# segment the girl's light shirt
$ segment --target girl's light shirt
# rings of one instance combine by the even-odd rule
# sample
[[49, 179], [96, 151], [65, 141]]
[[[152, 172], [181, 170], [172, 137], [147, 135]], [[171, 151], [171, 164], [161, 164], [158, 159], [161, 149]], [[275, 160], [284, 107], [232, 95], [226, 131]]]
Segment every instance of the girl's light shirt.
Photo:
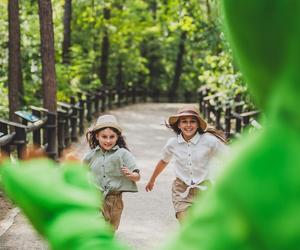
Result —
[[103, 192], [105, 197], [109, 192], [117, 191], [132, 192], [136, 192], [138, 191], [136, 183], [125, 176], [121, 170], [121, 167], [125, 166], [131, 171], [135, 171], [140, 172], [137, 168], [135, 159], [133, 155], [125, 148], [121, 148], [117, 145], [110, 150], [103, 152], [99, 146], [87, 153], [84, 157], [83, 161], [88, 164], [91, 172], [91, 177], [94, 184]]
[[217, 169], [219, 168], [220, 162], [218, 159], [219, 155], [224, 154], [227, 150], [227, 146], [221, 141], [213, 135], [209, 133], [200, 134], [196, 132], [196, 135], [187, 142], [181, 134], [176, 137], [170, 138], [167, 143], [164, 147], [162, 151], [162, 161], [169, 162], [174, 156], [175, 160], [174, 165], [175, 171], [175, 175], [189, 186], [194, 184], [198, 184], [206, 180], [209, 180], [213, 182], [216, 176]]

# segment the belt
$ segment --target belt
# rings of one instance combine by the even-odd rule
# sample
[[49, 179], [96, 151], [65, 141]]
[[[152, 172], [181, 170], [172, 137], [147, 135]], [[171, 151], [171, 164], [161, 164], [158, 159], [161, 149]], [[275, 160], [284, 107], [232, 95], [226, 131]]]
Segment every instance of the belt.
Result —
[[203, 181], [198, 183], [196, 183], [189, 185], [187, 185], [187, 190], [186, 188], [185, 192], [184, 192], [179, 195], [183, 198], [186, 198], [188, 196], [190, 189], [194, 188], [198, 188], [198, 189], [203, 191], [208, 189], [208, 185], [205, 185], [209, 183], [208, 182], [207, 180]]

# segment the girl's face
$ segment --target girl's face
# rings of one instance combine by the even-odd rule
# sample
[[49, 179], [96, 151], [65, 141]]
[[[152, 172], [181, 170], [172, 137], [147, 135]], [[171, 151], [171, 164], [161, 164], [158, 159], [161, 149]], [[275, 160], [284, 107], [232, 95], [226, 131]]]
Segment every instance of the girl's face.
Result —
[[96, 133], [96, 138], [98, 141], [100, 146], [104, 151], [108, 151], [112, 149], [116, 144], [118, 137], [117, 133], [115, 133], [112, 129], [108, 128], [106, 128]]
[[183, 116], [179, 118], [178, 127], [181, 130], [183, 137], [186, 141], [190, 140], [196, 133], [198, 128], [199, 128], [198, 119], [193, 116]]

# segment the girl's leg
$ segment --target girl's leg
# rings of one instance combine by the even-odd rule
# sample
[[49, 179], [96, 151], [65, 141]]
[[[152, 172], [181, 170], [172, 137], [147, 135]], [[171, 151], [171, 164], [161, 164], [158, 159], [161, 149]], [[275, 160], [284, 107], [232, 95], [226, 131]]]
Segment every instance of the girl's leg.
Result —
[[111, 211], [111, 220], [110, 222], [112, 225], [115, 232], [118, 228], [120, 223], [122, 211], [123, 209], [124, 204], [123, 206], [122, 194], [117, 194], [119, 195], [113, 195], [115, 196], [114, 200], [114, 204]]
[[118, 229], [120, 222], [122, 212], [123, 208], [122, 194], [120, 193], [116, 194], [108, 194], [105, 198], [103, 205], [102, 213], [106, 221], [107, 221], [111, 224], [113, 231], [116, 231]]

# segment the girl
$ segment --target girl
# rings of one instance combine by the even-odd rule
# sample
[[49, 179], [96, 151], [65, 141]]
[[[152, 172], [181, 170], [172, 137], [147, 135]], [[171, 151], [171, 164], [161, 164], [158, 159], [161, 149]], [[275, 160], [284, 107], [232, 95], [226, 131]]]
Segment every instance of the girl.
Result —
[[148, 183], [145, 187], [146, 191], [152, 191], [157, 177], [166, 167], [173, 156], [176, 159], [174, 165], [176, 178], [173, 183], [172, 188], [172, 199], [175, 211], [176, 218], [181, 222], [188, 208], [191, 204], [199, 190], [206, 190], [208, 185], [213, 179], [215, 164], [214, 160], [217, 153], [225, 148], [226, 139], [221, 132], [212, 128], [208, 128], [206, 121], [201, 118], [198, 109], [190, 104], [179, 109], [178, 113], [169, 117], [167, 126], [171, 128], [177, 135], [169, 140], [162, 151], [162, 158], [157, 164], [151, 177]]
[[140, 178], [139, 170], [136, 165], [135, 159], [128, 149], [124, 139], [121, 134], [122, 130], [116, 119], [113, 115], [103, 115], [98, 118], [96, 123], [86, 135], [91, 151], [84, 156], [84, 161], [88, 164], [95, 184], [103, 194], [104, 201], [103, 202], [102, 213], [104, 217], [112, 226], [115, 232], [118, 228], [123, 208], [122, 192], [138, 192], [136, 183]]

